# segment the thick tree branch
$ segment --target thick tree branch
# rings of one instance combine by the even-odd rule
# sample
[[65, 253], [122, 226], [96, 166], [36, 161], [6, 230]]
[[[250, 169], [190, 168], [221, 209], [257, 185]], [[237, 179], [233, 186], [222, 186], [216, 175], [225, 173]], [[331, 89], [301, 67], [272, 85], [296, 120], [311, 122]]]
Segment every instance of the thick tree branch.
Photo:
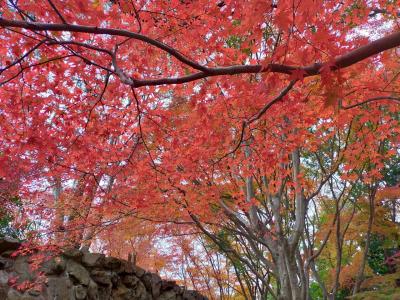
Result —
[[126, 30], [121, 29], [105, 28], [93, 26], [87, 26], [71, 24], [56, 24], [10, 20], [0, 18], [0, 26], [5, 27], [14, 27], [23, 28], [36, 31], [50, 31], [59, 32], [63, 31], [70, 32], [77, 32], [99, 34], [103, 34], [115, 36], [122, 36], [131, 38], [142, 41], [146, 43], [154, 46], [170, 54], [183, 63], [190, 66], [195, 69], [202, 71], [207, 71], [207, 68], [189, 59], [177, 50], [159, 41], [143, 35]]
[[289, 239], [292, 252], [298, 245], [299, 239], [303, 233], [305, 224], [305, 217], [307, 210], [308, 201], [304, 198], [304, 192], [300, 182], [300, 151], [297, 147], [292, 153], [292, 165], [293, 163], [292, 169], [295, 192], [295, 216], [296, 220], [295, 221], [293, 233], [291, 234]]
[[132, 86], [136, 87], [147, 86], [152, 86], [168, 84], [180, 84], [193, 81], [212, 76], [231, 75], [249, 73], [272, 72], [292, 75], [295, 71], [300, 71], [306, 77], [320, 74], [323, 66], [328, 66], [330, 70], [336, 70], [348, 67], [367, 58], [389, 49], [400, 46], [400, 32], [395, 32], [335, 58], [332, 62], [322, 63], [316, 63], [306, 66], [294, 66], [279, 64], [255, 65], [239, 65], [224, 67], [210, 67], [204, 66], [190, 59], [175, 49], [159, 41], [146, 36], [123, 29], [105, 28], [93, 26], [88, 26], [68, 24], [56, 24], [11, 20], [0, 18], [0, 26], [4, 27], [19, 28], [23, 28], [36, 31], [56, 31], [79, 32], [98, 34], [105, 34], [115, 36], [122, 36], [142, 41], [146, 43], [154, 46], [170, 54], [183, 63], [195, 69], [201, 71], [196, 73], [181, 77], [138, 80], [133, 80]]

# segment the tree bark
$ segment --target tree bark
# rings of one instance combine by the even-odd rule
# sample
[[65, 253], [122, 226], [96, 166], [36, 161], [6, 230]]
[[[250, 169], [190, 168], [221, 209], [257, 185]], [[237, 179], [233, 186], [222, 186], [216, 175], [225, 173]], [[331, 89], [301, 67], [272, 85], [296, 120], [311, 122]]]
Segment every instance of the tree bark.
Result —
[[373, 187], [369, 197], [369, 216], [367, 233], [365, 247], [361, 264], [359, 269], [357, 275], [352, 294], [354, 295], [360, 291], [361, 285], [364, 279], [364, 273], [367, 259], [368, 255], [371, 238], [372, 228], [374, 219], [375, 207], [375, 197], [377, 188]]

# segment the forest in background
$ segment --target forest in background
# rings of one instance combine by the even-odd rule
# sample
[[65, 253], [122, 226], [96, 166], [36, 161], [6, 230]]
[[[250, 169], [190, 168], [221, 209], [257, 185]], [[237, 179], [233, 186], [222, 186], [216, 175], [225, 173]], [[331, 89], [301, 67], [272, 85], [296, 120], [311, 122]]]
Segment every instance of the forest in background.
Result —
[[393, 299], [400, 296], [400, 28], [400, 4], [395, 0], [354, 1], [168, 0], [46, 0], [0, 0], [0, 235], [11, 236], [26, 241], [25, 246], [90, 248], [94, 252], [135, 260], [138, 265], [200, 292], [211, 299], [235, 300], [356, 299]]

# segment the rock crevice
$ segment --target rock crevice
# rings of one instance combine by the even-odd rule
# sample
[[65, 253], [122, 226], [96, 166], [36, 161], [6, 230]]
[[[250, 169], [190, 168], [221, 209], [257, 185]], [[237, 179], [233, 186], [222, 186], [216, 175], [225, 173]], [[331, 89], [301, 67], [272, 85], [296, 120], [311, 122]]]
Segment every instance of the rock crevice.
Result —
[[[164, 281], [156, 274], [148, 272], [130, 262], [112, 257], [106, 257], [102, 254], [92, 253], [86, 250], [69, 249], [57, 255], [44, 254], [50, 258], [41, 263], [38, 270], [32, 270], [30, 255], [13, 257], [10, 255], [21, 246], [19, 242], [10, 238], [0, 238], [0, 300], [137, 300], [206, 300], [208, 299], [195, 291], [188, 290], [178, 285], [173, 281]], [[39, 290], [37, 286], [30, 287], [29, 283], [34, 282], [38, 274], [42, 274], [44, 280]], [[26, 288], [21, 288], [21, 283], [27, 283]]]

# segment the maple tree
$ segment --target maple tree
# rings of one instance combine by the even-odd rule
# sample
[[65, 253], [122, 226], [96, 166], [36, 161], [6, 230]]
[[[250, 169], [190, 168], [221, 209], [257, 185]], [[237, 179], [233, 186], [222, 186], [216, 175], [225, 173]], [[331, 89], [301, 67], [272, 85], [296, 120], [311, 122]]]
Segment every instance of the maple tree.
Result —
[[[227, 258], [224, 276], [235, 270], [235, 279], [231, 285], [243, 298], [309, 299], [311, 283], [318, 282], [324, 298], [335, 298], [345, 281], [341, 278], [344, 257], [355, 260], [354, 254], [346, 250], [346, 234], [359, 219], [368, 225], [356, 240], [364, 250], [358, 264], [352, 292], [357, 293], [364, 279], [369, 246], [377, 218], [384, 219], [386, 215], [377, 208], [376, 195], [382, 186], [389, 185], [382, 177], [387, 164], [398, 156], [399, 134], [399, 51], [398, 10], [396, 1], [237, 1], [175, 0], [165, 1], [125, 0], [61, 1], [2, 0], [0, 11], [0, 121], [0, 176], [9, 182], [18, 179], [19, 193], [24, 202], [25, 216], [40, 221], [38, 234], [55, 243], [95, 247], [97, 241], [109, 254], [124, 249], [147, 251], [155, 246], [152, 239], [157, 235], [199, 235], [217, 248], [205, 255], [210, 263], [199, 273], [189, 273], [194, 286], [203, 284], [198, 276], [218, 277], [212, 265], [218, 254]], [[318, 263], [331, 250], [335, 252], [335, 274], [325, 283], [320, 277]], [[199, 266], [199, 258], [190, 255], [190, 244], [182, 245], [189, 266]], [[149, 238], [148, 243], [133, 239], [134, 232]], [[391, 224], [396, 223], [397, 207], [393, 203]]]

